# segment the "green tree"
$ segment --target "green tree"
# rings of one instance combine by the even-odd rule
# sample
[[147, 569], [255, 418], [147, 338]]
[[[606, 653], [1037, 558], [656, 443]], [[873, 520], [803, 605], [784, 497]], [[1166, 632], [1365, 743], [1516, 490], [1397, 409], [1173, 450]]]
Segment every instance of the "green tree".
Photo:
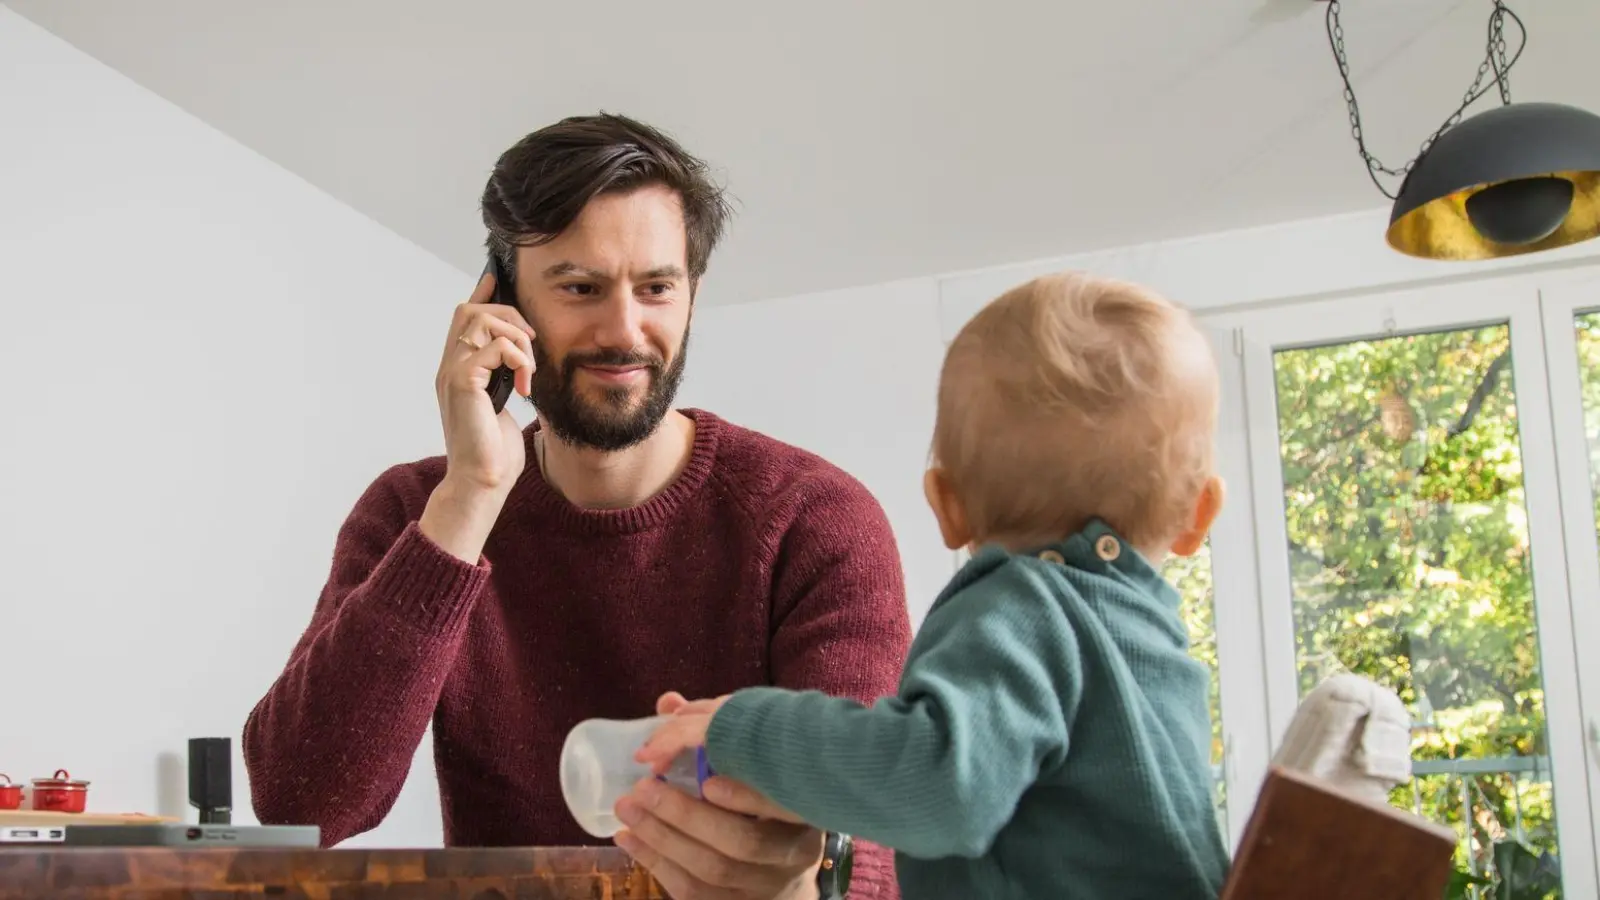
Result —
[[[1339, 670], [1360, 673], [1393, 688], [1414, 711], [1414, 760], [1508, 759], [1519, 765], [1547, 757], [1544, 701], [1534, 615], [1531, 564], [1508, 327], [1494, 326], [1279, 352], [1275, 355], [1279, 427], [1293, 597], [1268, 601], [1292, 603], [1301, 694]], [[1494, 841], [1517, 836], [1539, 851], [1554, 851], [1557, 845], [1548, 775], [1525, 771], [1465, 776], [1425, 775], [1396, 790], [1393, 800], [1463, 834], [1462, 856], [1487, 869]]]
[[[1163, 574], [1176, 588], [1182, 600], [1181, 613], [1191, 640], [1190, 654], [1208, 666], [1211, 672], [1210, 707], [1212, 726], [1211, 761], [1214, 767], [1222, 764], [1224, 752], [1222, 730], [1217, 645], [1213, 608], [1213, 589], [1209, 547], [1208, 543], [1192, 557], [1170, 557], [1163, 568]], [[1225, 802], [1225, 785], [1218, 781], [1217, 802], [1220, 810]]]

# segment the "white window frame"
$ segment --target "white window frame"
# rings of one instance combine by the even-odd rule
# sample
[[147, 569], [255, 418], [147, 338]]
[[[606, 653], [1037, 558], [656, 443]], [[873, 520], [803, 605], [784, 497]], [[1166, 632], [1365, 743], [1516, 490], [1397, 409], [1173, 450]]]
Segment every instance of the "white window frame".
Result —
[[[1571, 599], [1565, 533], [1574, 530], [1576, 513], [1563, 525], [1560, 484], [1572, 484], [1573, 472], [1558, 473], [1552, 397], [1551, 382], [1565, 380], [1576, 393], [1576, 360], [1570, 344], [1560, 358], [1573, 360], [1565, 375], [1551, 376], [1545, 342], [1549, 315], [1540, 316], [1540, 284], [1552, 281], [1550, 274], [1527, 274], [1204, 316], [1207, 326], [1234, 334], [1235, 354], [1219, 358], [1225, 374], [1232, 367], [1244, 387], [1242, 417], [1247, 478], [1235, 482], [1229, 504], [1253, 517], [1253, 548], [1234, 547], [1238, 531], [1222, 528], [1213, 536], [1213, 554], [1240, 561], [1253, 556], [1260, 618], [1260, 679], [1263, 686], [1268, 756], [1284, 733], [1298, 704], [1290, 578], [1277, 419], [1274, 356], [1276, 350], [1345, 343], [1384, 336], [1509, 323], [1533, 564], [1532, 574], [1565, 896], [1591, 898], [1600, 895], [1600, 872], [1596, 872], [1596, 826], [1575, 643], [1595, 644], [1596, 631], [1580, 632], [1579, 624], [1594, 628], [1595, 609], [1584, 604], [1577, 619]], [[1583, 453], [1581, 487], [1588, 496], [1586, 444], [1572, 443], [1570, 413], [1563, 441]], [[1225, 732], [1236, 714], [1249, 716], [1223, 696]], [[1225, 428], [1219, 440], [1224, 458], [1240, 449]], [[1250, 660], [1224, 656], [1219, 644], [1219, 665], [1224, 673]], [[1248, 770], [1240, 765], [1239, 778], [1257, 784], [1257, 751]], [[1600, 585], [1600, 554], [1590, 562], [1590, 589]], [[1585, 671], [1591, 703], [1600, 704], [1592, 671]], [[1560, 401], [1578, 412], [1577, 437], [1582, 438], [1581, 408], [1564, 395]], [[1254, 803], [1235, 814], [1235, 788], [1229, 783], [1229, 811], [1234, 820]], [[1586, 521], [1587, 547], [1594, 548], [1594, 522]], [[1247, 644], [1251, 634], [1247, 628], [1233, 643]], [[1219, 642], [1224, 627], [1219, 603]], [[1232, 615], [1228, 628], [1241, 627]]]
[[1225, 817], [1229, 847], [1238, 848], [1268, 769], [1273, 748], [1269, 729], [1265, 647], [1261, 614], [1260, 585], [1254, 538], [1255, 522], [1247, 488], [1252, 474], [1245, 415], [1245, 385], [1237, 354], [1239, 348], [1236, 331], [1206, 323], [1219, 366], [1221, 396], [1217, 432], [1217, 468], [1225, 486], [1225, 501], [1210, 534], [1213, 618], [1216, 639], [1223, 748], [1223, 774], [1226, 792]]
[[1562, 523], [1565, 535], [1569, 586], [1572, 599], [1573, 636], [1577, 647], [1589, 646], [1590, 651], [1576, 653], [1580, 692], [1584, 702], [1583, 734], [1590, 791], [1590, 822], [1600, 842], [1600, 657], [1595, 651], [1600, 645], [1600, 549], [1592, 507], [1593, 499], [1588, 442], [1585, 430], [1581, 377], [1573, 323], [1579, 314], [1600, 311], [1600, 270], [1586, 269], [1548, 280], [1541, 288], [1540, 304], [1548, 362], [1548, 381], [1556, 448], [1558, 476], [1563, 487]]

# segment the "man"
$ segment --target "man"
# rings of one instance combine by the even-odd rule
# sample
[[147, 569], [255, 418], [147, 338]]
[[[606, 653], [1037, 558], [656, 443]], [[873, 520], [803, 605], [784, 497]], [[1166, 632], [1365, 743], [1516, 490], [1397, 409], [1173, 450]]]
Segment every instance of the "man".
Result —
[[[328, 581], [285, 670], [251, 714], [242, 737], [255, 811], [262, 822], [319, 824], [328, 846], [377, 826], [392, 806], [430, 721], [448, 845], [592, 844], [573, 821], [560, 794], [556, 763], [567, 731], [586, 717], [629, 718], [672, 710], [685, 701], [764, 683], [871, 700], [894, 691], [910, 635], [899, 556], [885, 515], [863, 486], [820, 458], [696, 410], [674, 410], [695, 294], [726, 220], [726, 203], [700, 163], [662, 133], [625, 117], [570, 118], [529, 135], [499, 158], [481, 200], [490, 249], [515, 288], [516, 306], [494, 304], [490, 272], [450, 321], [436, 381], [446, 453], [386, 470], [363, 494], [340, 530]], [[809, 900], [838, 893], [823, 851], [849, 844], [790, 821], [747, 787], [713, 778], [704, 801], [647, 781], [617, 806], [626, 828], [616, 839], [678, 899]], [[857, 846], [849, 897], [897, 897], [891, 859], [877, 847]], [[495, 413], [485, 386], [503, 365], [540, 419], [523, 432], [507, 412]]]

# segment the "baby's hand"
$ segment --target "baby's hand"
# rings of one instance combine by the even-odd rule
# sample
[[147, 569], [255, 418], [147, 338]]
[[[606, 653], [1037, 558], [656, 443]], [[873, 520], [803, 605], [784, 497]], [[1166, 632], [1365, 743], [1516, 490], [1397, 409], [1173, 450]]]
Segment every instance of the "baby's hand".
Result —
[[654, 775], [662, 775], [671, 767], [673, 762], [682, 752], [703, 746], [715, 711], [727, 700], [727, 695], [714, 699], [694, 701], [679, 707], [669, 720], [659, 727], [635, 754], [636, 761], [650, 766]]

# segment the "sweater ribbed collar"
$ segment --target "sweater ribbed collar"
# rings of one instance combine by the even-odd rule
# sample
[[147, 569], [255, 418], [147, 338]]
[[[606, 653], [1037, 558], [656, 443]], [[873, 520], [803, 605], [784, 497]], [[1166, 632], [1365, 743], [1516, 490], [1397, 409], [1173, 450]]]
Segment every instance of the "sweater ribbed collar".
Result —
[[576, 533], [599, 534], [625, 534], [648, 530], [668, 520], [705, 485], [714, 466], [722, 423], [719, 417], [700, 409], [686, 408], [678, 411], [690, 418], [695, 428], [690, 459], [681, 473], [663, 490], [641, 505], [622, 509], [588, 509], [575, 505], [545, 480], [536, 461], [534, 438], [541, 426], [537, 420], [523, 431], [526, 459], [524, 470], [507, 500], [505, 512], [531, 513], [540, 517], [550, 517], [559, 527]]

